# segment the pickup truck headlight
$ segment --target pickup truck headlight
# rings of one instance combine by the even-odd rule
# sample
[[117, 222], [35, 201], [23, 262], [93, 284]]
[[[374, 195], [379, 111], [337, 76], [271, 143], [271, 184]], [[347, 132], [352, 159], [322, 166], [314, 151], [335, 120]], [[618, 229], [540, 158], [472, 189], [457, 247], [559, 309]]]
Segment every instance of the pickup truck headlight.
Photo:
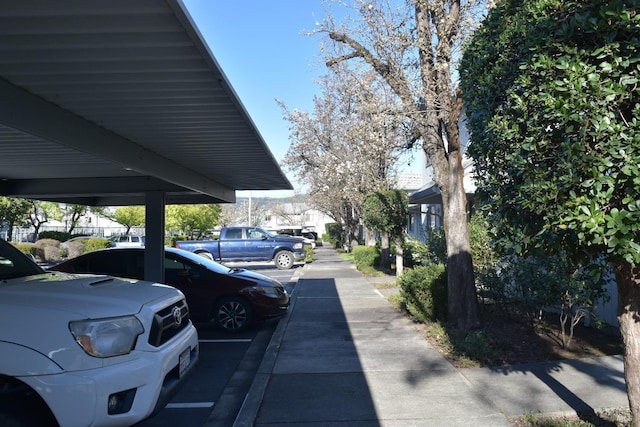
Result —
[[105, 358], [129, 353], [135, 345], [137, 337], [144, 331], [143, 327], [139, 320], [134, 316], [100, 319], [93, 319], [70, 322], [69, 326], [70, 330], [78, 344], [91, 356]]
[[303, 243], [295, 243], [293, 246], [294, 249], [302, 249], [303, 247]]

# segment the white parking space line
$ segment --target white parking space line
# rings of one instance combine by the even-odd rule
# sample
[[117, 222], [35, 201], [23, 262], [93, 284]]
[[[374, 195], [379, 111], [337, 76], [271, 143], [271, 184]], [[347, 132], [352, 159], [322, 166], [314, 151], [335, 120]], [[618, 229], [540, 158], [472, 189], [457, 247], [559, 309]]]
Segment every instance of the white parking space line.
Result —
[[214, 406], [214, 402], [194, 402], [190, 403], [168, 403], [165, 407], [165, 408], [174, 409], [184, 409], [205, 408], [209, 408]]
[[249, 338], [245, 338], [247, 339], [200, 339], [199, 342], [202, 343], [251, 343], [253, 339]]

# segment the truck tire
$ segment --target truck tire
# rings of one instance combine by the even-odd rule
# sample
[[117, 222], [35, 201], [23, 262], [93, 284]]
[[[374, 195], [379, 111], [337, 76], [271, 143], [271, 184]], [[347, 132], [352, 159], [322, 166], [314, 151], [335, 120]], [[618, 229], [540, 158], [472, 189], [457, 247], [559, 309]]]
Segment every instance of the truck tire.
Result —
[[214, 306], [212, 320], [218, 328], [226, 332], [233, 333], [237, 333], [245, 330], [251, 323], [253, 319], [253, 314], [250, 304], [243, 298], [239, 296], [230, 296], [220, 299]]
[[293, 253], [289, 251], [284, 250], [278, 252], [274, 258], [274, 262], [275, 266], [279, 269], [289, 269], [293, 267], [294, 262], [294, 258]]
[[46, 405], [39, 399], [34, 396], [25, 399], [7, 398], [3, 397], [4, 401], [0, 402], [0, 424], [4, 427], [23, 427], [30, 426], [53, 427], [58, 427], [58, 424]]
[[198, 252], [194, 252], [198, 255], [202, 257], [206, 258], [210, 260], [213, 260], [213, 256], [209, 252], [205, 251], [202, 251]]

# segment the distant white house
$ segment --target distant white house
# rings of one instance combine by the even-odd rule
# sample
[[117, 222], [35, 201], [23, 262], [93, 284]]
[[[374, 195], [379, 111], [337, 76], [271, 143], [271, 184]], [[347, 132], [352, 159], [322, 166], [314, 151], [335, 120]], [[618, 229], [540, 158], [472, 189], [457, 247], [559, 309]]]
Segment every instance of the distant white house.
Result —
[[335, 222], [332, 218], [320, 211], [303, 202], [284, 201], [280, 203], [271, 203], [275, 207], [266, 213], [266, 222], [262, 225], [266, 230], [276, 231], [295, 228], [304, 231], [312, 231], [316, 233], [320, 236], [326, 232], [326, 224]]

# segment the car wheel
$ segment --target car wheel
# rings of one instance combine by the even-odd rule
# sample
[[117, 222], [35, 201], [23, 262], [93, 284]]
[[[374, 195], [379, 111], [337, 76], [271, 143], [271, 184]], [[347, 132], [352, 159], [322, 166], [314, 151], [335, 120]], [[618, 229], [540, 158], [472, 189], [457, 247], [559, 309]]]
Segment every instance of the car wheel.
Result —
[[278, 269], [289, 269], [293, 267], [294, 261], [293, 253], [289, 251], [279, 251], [276, 255], [274, 262]]
[[208, 252], [204, 251], [202, 252], [196, 252], [196, 254], [204, 258], [206, 258], [210, 260], [213, 260], [213, 256]]
[[251, 308], [248, 302], [243, 297], [226, 297], [216, 303], [213, 313], [213, 317], [212, 319], [219, 328], [227, 332], [235, 333], [243, 331], [251, 324], [253, 316]]

